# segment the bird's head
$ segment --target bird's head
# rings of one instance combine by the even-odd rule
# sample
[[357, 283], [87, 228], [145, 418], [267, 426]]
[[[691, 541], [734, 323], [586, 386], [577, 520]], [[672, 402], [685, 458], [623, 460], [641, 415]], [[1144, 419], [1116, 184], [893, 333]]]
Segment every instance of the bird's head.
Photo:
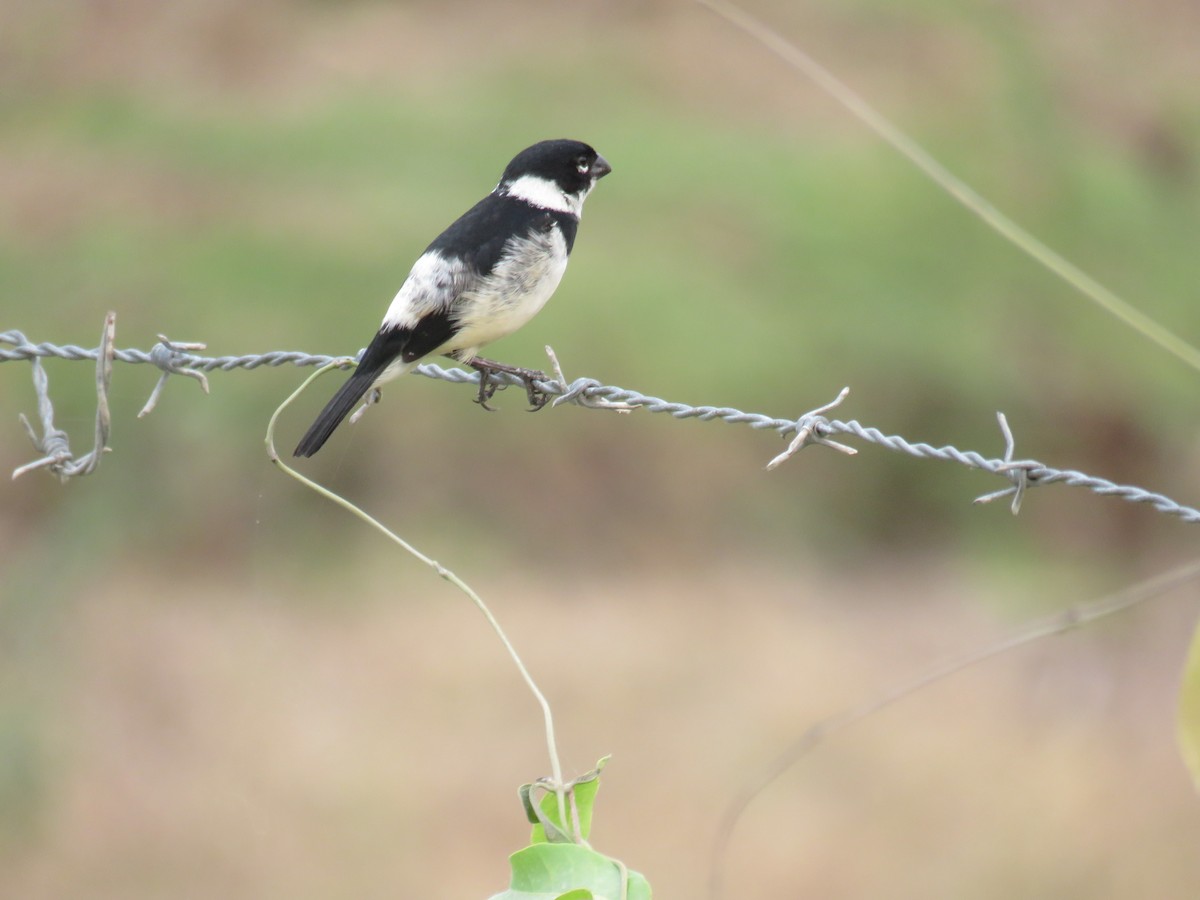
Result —
[[575, 140], [559, 139], [539, 142], [517, 154], [506, 168], [497, 187], [497, 192], [524, 200], [538, 207], [579, 215], [584, 201], [598, 180], [612, 171], [610, 164], [589, 145]]

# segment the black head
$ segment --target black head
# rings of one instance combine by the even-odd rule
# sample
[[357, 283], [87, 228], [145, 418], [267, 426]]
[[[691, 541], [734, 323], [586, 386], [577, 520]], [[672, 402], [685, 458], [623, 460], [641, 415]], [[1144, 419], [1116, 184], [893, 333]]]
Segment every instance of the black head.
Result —
[[575, 140], [559, 139], [540, 142], [518, 153], [505, 169], [500, 184], [502, 188], [524, 178], [535, 178], [554, 183], [563, 194], [582, 198], [589, 192], [598, 179], [611, 172], [611, 167], [606, 160], [587, 144]]

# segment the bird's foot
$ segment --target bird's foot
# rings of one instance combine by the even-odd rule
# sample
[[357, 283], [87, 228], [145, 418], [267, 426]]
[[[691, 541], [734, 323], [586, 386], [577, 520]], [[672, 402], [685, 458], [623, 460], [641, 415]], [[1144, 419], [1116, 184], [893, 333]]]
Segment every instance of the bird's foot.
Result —
[[510, 375], [519, 379], [525, 388], [530, 405], [530, 411], [537, 411], [546, 406], [551, 396], [537, 386], [537, 382], [551, 380], [543, 371], [513, 366], [477, 357], [468, 364], [479, 373], [480, 379], [479, 390], [476, 400], [485, 410], [495, 411], [488, 403], [498, 389], [505, 386], [487, 378], [490, 373], [501, 373]]

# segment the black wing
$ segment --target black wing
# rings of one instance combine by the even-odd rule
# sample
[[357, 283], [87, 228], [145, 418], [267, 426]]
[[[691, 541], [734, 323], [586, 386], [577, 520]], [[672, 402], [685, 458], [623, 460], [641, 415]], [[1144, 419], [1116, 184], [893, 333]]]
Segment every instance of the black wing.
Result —
[[526, 236], [536, 231], [547, 231], [555, 222], [559, 225], [569, 253], [573, 246], [579, 220], [571, 214], [534, 207], [525, 201], [491, 193], [461, 216], [430, 244], [426, 252], [434, 251], [444, 256], [460, 259], [469, 267], [482, 276], [489, 274], [500, 260], [510, 239]]

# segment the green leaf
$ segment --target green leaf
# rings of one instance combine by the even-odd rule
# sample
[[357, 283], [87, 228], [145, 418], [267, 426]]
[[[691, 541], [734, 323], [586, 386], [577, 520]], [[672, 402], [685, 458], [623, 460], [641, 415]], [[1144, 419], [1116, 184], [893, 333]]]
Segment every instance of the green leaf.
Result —
[[535, 823], [532, 829], [531, 843], [536, 844], [546, 842], [573, 842], [573, 833], [571, 809], [572, 795], [578, 812], [580, 836], [584, 841], [589, 838], [595, 796], [599, 786], [598, 779], [576, 785], [564, 799], [566, 807], [566, 823], [561, 819], [557, 794], [552, 791], [546, 791], [541, 798], [539, 805], [544, 819], [551, 824], [551, 831], [549, 835], [541, 822]]
[[[595, 769], [571, 781], [567, 786], [565, 824], [560, 812], [557, 794], [545, 785], [522, 785], [521, 796], [529, 821], [534, 823], [531, 838], [533, 844], [548, 842], [574, 842], [574, 831], [571, 812], [571, 796], [573, 796], [578, 815], [580, 838], [585, 841], [589, 838], [595, 797], [599, 787], [599, 776], [611, 757], [606, 756], [599, 760]], [[533, 809], [532, 793], [536, 786], [544, 791], [538, 804], [540, 816]], [[543, 823], [549, 823], [549, 834]]]
[[1200, 791], [1200, 625], [1192, 638], [1184, 673], [1180, 696], [1178, 722], [1178, 738], [1183, 758], [1191, 775], [1194, 785]]
[[[651, 900], [651, 890], [645, 878], [637, 872], [629, 871], [619, 862], [595, 851], [585, 844], [572, 842], [573, 827], [564, 828], [556, 794], [544, 778], [533, 784], [521, 785], [520, 795], [526, 815], [534, 824], [531, 845], [509, 857], [512, 873], [509, 890], [493, 896], [490, 900], [619, 900], [624, 887], [626, 900]], [[566, 784], [567, 822], [571, 821], [570, 804], [573, 800], [578, 818], [581, 839], [586, 840], [590, 832], [595, 797], [599, 786], [599, 776], [610, 757], [603, 757], [594, 769]]]
[[[622, 870], [617, 862], [583, 845], [556, 843], [542, 843], [532, 845], [510, 856], [512, 876], [509, 890], [494, 896], [490, 900], [617, 900], [621, 895]], [[628, 900], [651, 900], [651, 890], [644, 876], [628, 870]]]

